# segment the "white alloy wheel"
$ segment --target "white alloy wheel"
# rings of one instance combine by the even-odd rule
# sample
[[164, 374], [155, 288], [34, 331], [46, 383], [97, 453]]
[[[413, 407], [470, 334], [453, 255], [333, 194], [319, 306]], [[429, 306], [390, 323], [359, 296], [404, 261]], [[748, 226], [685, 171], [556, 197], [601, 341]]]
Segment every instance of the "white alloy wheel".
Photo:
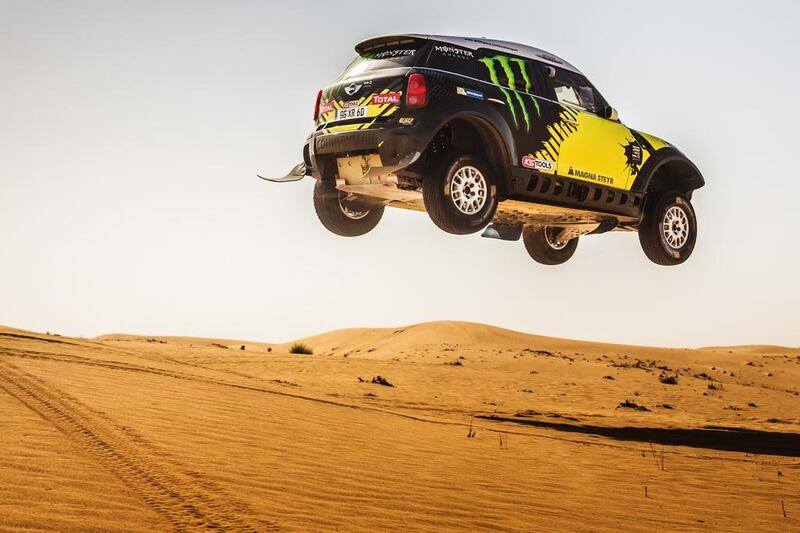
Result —
[[473, 166], [463, 166], [456, 171], [451, 181], [450, 190], [450, 196], [457, 209], [462, 213], [469, 215], [479, 212], [484, 206], [486, 202], [488, 189], [487, 182], [484, 176], [480, 170]]
[[673, 249], [678, 250], [682, 248], [688, 240], [690, 228], [688, 216], [682, 207], [677, 205], [673, 205], [665, 213], [662, 223], [662, 235], [667, 245]]

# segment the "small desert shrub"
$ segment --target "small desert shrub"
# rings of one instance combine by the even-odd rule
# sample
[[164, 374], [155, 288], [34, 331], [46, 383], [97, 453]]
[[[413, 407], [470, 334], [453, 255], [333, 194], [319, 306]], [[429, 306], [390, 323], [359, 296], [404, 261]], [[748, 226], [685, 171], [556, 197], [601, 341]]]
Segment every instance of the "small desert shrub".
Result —
[[302, 343], [294, 343], [290, 348], [289, 352], [293, 354], [302, 354], [309, 355], [313, 354], [312, 348]]
[[638, 411], [648, 412], [651, 410], [646, 407], [641, 405], [636, 404], [636, 403], [629, 400], [625, 400], [625, 401], [618, 404], [617, 408], [623, 408], [632, 409]]
[[678, 385], [678, 379], [677, 375], [668, 374], [662, 372], [659, 377], [659, 381], [663, 384], [674, 385]]
[[371, 383], [380, 385], [388, 387], [393, 387], [395, 386], [386, 379], [381, 376], [376, 376], [372, 378]]

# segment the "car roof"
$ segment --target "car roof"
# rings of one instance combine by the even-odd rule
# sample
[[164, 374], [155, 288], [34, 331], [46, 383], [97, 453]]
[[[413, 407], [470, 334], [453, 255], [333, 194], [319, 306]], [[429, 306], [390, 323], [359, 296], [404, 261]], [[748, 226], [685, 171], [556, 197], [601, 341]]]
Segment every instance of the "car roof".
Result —
[[395, 40], [400, 44], [405, 40], [431, 40], [474, 50], [481, 48], [510, 53], [522, 57], [539, 61], [543, 63], [563, 68], [577, 73], [582, 74], [577, 68], [554, 54], [537, 48], [512, 42], [481, 37], [480, 38], [421, 34], [389, 34], [368, 38], [358, 43], [355, 48], [357, 52], [361, 53], [379, 44], [383, 45]]

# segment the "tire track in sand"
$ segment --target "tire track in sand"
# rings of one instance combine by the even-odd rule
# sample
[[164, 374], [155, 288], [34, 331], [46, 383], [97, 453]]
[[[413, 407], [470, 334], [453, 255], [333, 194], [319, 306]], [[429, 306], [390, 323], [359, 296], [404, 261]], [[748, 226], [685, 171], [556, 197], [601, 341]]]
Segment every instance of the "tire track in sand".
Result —
[[147, 505], [166, 517], [177, 531], [204, 529], [247, 532], [251, 531], [278, 530], [274, 523], [250, 518], [252, 514], [246, 505], [236, 501], [217, 485], [197, 472], [184, 471], [155, 453], [151, 446], [146, 446], [136, 437], [104, 420], [74, 399], [5, 361], [0, 360], [0, 387], [53, 425], [90, 456], [105, 467], [144, 499]]

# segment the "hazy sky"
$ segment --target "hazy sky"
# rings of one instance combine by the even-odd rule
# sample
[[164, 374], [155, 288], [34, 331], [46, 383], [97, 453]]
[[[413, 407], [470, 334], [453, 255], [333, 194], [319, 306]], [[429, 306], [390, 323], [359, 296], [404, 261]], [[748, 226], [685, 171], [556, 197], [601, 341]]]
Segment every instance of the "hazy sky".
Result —
[[[479, 321], [546, 335], [660, 345], [775, 343], [800, 345], [798, 246], [800, 183], [798, 139], [800, 75], [800, 4], [793, 2], [469, 2], [395, 2], [77, 1], [0, 0], [0, 324], [86, 336], [115, 331], [157, 334], [186, 334], [279, 341], [341, 327], [398, 325], [440, 319]], [[345, 239], [330, 235], [316, 220], [311, 199], [313, 180], [281, 185], [259, 181], [255, 173], [282, 174], [299, 161], [317, 90], [332, 81], [354, 56], [353, 44], [365, 37], [394, 31], [485, 36], [526, 43], [552, 51], [581, 68], [631, 126], [668, 139], [684, 151], [704, 172], [708, 185], [694, 195], [700, 233], [693, 257], [681, 267], [659, 268], [646, 259], [634, 233], [583, 237], [573, 260], [561, 267], [544, 267], [530, 260], [521, 244], [446, 235], [422, 214], [388, 209], [378, 229], [363, 238]]]

